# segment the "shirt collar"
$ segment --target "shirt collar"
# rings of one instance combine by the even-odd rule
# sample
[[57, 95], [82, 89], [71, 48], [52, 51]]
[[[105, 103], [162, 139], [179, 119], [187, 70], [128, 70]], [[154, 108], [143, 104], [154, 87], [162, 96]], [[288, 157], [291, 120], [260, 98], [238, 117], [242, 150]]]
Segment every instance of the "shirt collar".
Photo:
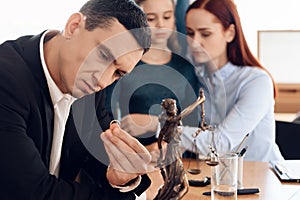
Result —
[[[227, 62], [223, 67], [216, 71], [212, 74], [213, 78], [215, 76], [221, 78], [221, 79], [225, 79], [233, 73], [233, 72], [236, 68], [237, 67], [230, 62]], [[198, 77], [204, 77], [205, 75], [208, 76], [208, 71], [204, 65], [199, 66], [195, 65], [195, 73], [196, 73]]]
[[52, 102], [54, 106], [62, 99], [65, 98], [69, 101], [74, 101], [77, 99], [69, 94], [66, 94], [62, 93], [62, 92], [55, 83], [50, 74], [45, 61], [44, 54], [44, 39], [46, 34], [52, 31], [48, 30], [42, 36], [40, 40], [40, 46], [39, 44], [40, 52], [40, 56], [43, 69], [44, 73], [46, 77], [47, 83], [49, 90]]
[[236, 66], [234, 66], [231, 62], [227, 62], [224, 66], [215, 72], [214, 74], [219, 77], [223, 80], [230, 76], [236, 68]]
[[196, 74], [198, 77], [199, 78], [200, 77], [204, 77], [206, 69], [205, 71], [206, 68], [205, 65], [198, 65], [194, 64], [194, 70]]

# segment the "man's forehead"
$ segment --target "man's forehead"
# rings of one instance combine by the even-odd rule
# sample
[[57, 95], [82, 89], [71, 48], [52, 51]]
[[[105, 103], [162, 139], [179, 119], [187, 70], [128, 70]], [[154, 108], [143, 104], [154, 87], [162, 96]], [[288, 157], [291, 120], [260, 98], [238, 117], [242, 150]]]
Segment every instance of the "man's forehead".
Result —
[[143, 48], [138, 44], [136, 40], [133, 36], [131, 32], [127, 30], [114, 35], [111, 37], [103, 41], [102, 44], [104, 46], [108, 49], [110, 50], [114, 57], [118, 57], [131, 52], [138, 50], [142, 50]]

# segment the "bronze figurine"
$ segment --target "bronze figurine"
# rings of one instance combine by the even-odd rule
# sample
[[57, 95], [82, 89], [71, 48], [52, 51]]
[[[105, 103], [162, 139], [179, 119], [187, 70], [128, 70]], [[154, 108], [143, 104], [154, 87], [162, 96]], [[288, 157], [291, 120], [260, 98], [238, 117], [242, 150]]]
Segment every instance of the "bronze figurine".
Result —
[[[174, 200], [181, 199], [188, 191], [188, 187], [189, 187], [187, 178], [182, 161], [182, 154], [180, 144], [182, 131], [180, 126], [182, 125], [181, 119], [185, 116], [191, 113], [199, 104], [203, 104], [205, 98], [203, 90], [201, 88], [199, 97], [196, 101], [185, 109], [177, 116], [177, 111], [176, 100], [168, 98], [163, 100], [161, 104], [163, 110], [159, 117], [159, 121], [162, 128], [161, 127], [160, 133], [158, 139], [158, 145], [160, 153], [157, 163], [164, 181], [164, 185], [159, 189], [158, 193], [154, 199], [157, 200]], [[163, 154], [162, 143], [164, 140], [167, 144], [166, 152], [164, 156]]]

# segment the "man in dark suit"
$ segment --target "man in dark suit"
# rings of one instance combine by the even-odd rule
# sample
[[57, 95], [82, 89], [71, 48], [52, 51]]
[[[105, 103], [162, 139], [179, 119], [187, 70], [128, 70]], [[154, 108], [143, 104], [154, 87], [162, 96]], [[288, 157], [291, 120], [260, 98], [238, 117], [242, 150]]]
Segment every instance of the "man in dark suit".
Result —
[[[150, 34], [144, 13], [130, 0], [89, 0], [78, 12], [71, 15], [68, 20], [63, 31], [49, 30], [35, 36], [25, 36], [13, 41], [7, 41], [0, 45], [0, 153], [1, 157], [0, 172], [0, 199], [4, 200], [23, 199], [64, 199], [134, 199], [143, 193], [151, 183], [146, 174], [147, 166], [151, 159], [149, 152], [135, 139], [119, 128], [117, 124], [110, 124], [111, 120], [106, 113], [104, 106], [104, 94], [103, 89], [117, 79], [130, 72], [150, 45]], [[89, 182], [76, 181], [80, 171], [90, 178]]]

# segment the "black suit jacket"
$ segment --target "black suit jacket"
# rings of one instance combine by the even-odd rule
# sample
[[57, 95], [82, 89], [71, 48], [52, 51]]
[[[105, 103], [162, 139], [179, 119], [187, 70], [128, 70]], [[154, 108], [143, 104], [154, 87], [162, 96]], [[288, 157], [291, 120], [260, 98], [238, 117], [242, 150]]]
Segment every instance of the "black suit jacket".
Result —
[[[141, 185], [132, 192], [122, 193], [110, 186], [105, 176], [108, 160], [103, 145], [99, 136], [102, 130], [108, 129], [110, 119], [106, 113], [104, 106], [104, 92], [100, 91], [95, 95], [90, 95], [76, 101], [73, 105], [66, 127], [63, 144], [59, 179], [49, 173], [49, 163], [52, 140], [54, 117], [54, 113], [49, 91], [41, 63], [39, 49], [40, 34], [36, 36], [25, 36], [13, 41], [7, 41], [0, 46], [0, 157], [1, 161], [0, 168], [0, 199], [36, 199], [40, 200], [45, 199], [134, 199], [134, 192], [139, 195], [149, 186], [150, 182], [147, 176], [143, 176]], [[92, 180], [87, 184], [80, 184], [73, 181], [81, 168]]]

